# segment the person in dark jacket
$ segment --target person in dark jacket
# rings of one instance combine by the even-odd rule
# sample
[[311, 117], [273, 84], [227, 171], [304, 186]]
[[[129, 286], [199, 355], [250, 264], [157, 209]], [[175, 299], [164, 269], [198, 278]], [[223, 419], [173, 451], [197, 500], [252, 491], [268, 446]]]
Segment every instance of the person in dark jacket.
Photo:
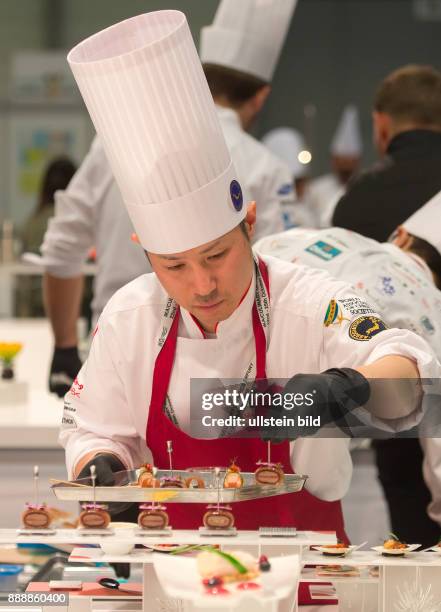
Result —
[[350, 182], [346, 192], [339, 201], [333, 214], [333, 225], [349, 229], [382, 242], [387, 241], [393, 230], [441, 189], [441, 73], [431, 66], [407, 65], [393, 72], [381, 83], [374, 100], [373, 122], [374, 140], [381, 159], [376, 165], [360, 174]]
[[[441, 189], [441, 72], [430, 66], [407, 65], [393, 72], [381, 83], [374, 101], [373, 122], [374, 140], [381, 159], [376, 165], [360, 174], [349, 183], [346, 193], [341, 197], [334, 211], [333, 224], [359, 233], [382, 242], [388, 240], [394, 230]], [[423, 454], [418, 439], [409, 439], [374, 440], [374, 446], [379, 479], [385, 494], [393, 530], [400, 538], [400, 533], [405, 533], [407, 525], [412, 524], [419, 543], [428, 546], [439, 539], [439, 526], [428, 517], [427, 508], [430, 501], [430, 494], [422, 475]]]

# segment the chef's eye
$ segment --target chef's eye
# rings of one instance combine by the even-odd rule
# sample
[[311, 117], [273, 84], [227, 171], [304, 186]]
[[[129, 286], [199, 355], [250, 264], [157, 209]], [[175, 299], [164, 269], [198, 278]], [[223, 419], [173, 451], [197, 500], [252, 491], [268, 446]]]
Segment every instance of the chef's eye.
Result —
[[210, 260], [214, 260], [219, 259], [225, 255], [226, 254], [226, 250], [225, 250], [218, 253], [212, 255], [207, 258]]
[[177, 271], [183, 269], [184, 265], [185, 264], [176, 264], [178, 265], [171, 266], [167, 266], [167, 268], [166, 269], [170, 271]]

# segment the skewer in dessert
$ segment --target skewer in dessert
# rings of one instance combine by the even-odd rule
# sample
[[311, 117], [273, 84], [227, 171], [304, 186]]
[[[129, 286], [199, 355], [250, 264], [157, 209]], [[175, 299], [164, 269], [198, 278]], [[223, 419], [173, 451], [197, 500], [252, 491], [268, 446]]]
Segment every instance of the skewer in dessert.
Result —
[[79, 524], [82, 529], [107, 529], [111, 520], [110, 514], [107, 511], [107, 506], [96, 503], [96, 469], [95, 465], [91, 465], [90, 469], [93, 491], [93, 502], [84, 504], [82, 506], [83, 510], [80, 514], [79, 519]]
[[141, 466], [138, 478], [138, 485], [142, 488], [154, 488], [160, 486], [160, 481], [154, 476], [153, 472], [154, 468], [152, 464], [146, 463]]
[[50, 527], [51, 519], [45, 503], [39, 503], [39, 468], [36, 464], [33, 469], [34, 491], [34, 503], [26, 503], [26, 509], [22, 515], [22, 522], [25, 529], [47, 529]]
[[184, 488], [185, 484], [180, 475], [174, 474], [173, 469], [172, 455], [173, 451], [172, 441], [170, 439], [167, 443], [167, 452], [169, 456], [169, 466], [170, 474], [169, 476], [165, 476], [160, 479], [160, 487], [175, 488]]
[[225, 475], [223, 484], [224, 488], [240, 488], [243, 486], [244, 482], [243, 478], [240, 472], [240, 468], [236, 465], [235, 460], [232, 460], [230, 465], [227, 469], [226, 475]]
[[217, 504], [207, 506], [207, 511], [203, 517], [203, 523], [205, 527], [210, 530], [231, 530], [234, 526], [234, 516], [231, 507], [227, 505], [221, 505], [220, 500], [220, 468], [214, 468], [217, 490]]
[[271, 485], [276, 486], [281, 484], [284, 480], [284, 473], [281, 464], [271, 463], [271, 442], [267, 441], [267, 462], [258, 461], [258, 467], [255, 472], [255, 479], [258, 484], [265, 485]]
[[[162, 530], [168, 528], [169, 518], [165, 505], [156, 504], [154, 500], [150, 503], [141, 504], [139, 507], [140, 512], [137, 520], [139, 527], [144, 530]], [[157, 467], [152, 467], [152, 476], [155, 481], [156, 479]]]

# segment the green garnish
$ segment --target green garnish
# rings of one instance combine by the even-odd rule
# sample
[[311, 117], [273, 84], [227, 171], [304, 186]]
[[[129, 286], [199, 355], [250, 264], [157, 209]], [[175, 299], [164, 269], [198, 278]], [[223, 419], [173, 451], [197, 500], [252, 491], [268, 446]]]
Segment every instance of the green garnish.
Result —
[[226, 560], [230, 562], [233, 567], [241, 574], [245, 574], [249, 571], [248, 570], [241, 562], [231, 555], [222, 551], [214, 548], [209, 551], [217, 554]]
[[396, 541], [399, 541], [399, 539], [396, 535], [391, 532], [390, 534], [390, 538]]

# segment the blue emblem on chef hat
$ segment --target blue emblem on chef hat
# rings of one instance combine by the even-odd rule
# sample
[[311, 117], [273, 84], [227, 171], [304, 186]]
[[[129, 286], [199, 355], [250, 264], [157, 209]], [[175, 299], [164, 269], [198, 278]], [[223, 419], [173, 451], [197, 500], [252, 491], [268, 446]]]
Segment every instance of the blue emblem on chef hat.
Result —
[[232, 203], [236, 211], [240, 212], [243, 206], [243, 196], [241, 186], [237, 180], [232, 180], [230, 184], [230, 195]]

